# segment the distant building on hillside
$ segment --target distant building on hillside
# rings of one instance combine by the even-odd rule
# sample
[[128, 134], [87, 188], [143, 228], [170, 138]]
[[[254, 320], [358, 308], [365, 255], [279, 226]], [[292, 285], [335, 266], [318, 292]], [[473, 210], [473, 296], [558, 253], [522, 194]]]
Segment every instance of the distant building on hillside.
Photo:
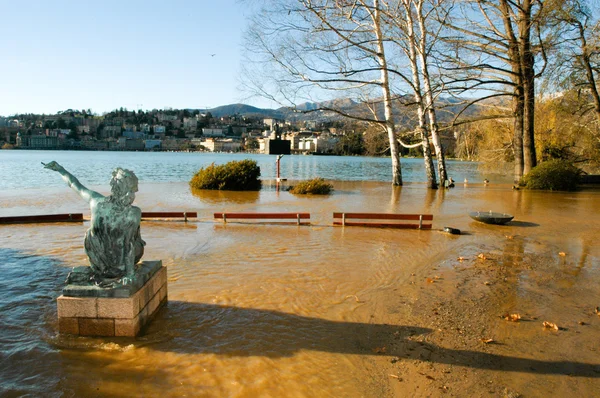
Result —
[[154, 134], [159, 135], [164, 135], [166, 132], [166, 127], [162, 125], [154, 125], [153, 128]]
[[160, 149], [162, 141], [157, 139], [146, 139], [144, 142], [145, 146], [145, 150]]
[[123, 136], [129, 139], [137, 140], [141, 140], [145, 138], [146, 136], [146, 134], [142, 131], [124, 131], [123, 134]]
[[229, 139], [208, 139], [201, 143], [207, 150], [214, 152], [237, 152], [241, 150], [241, 142], [237, 140]]
[[218, 127], [212, 127], [208, 128], [203, 128], [202, 131], [204, 137], [224, 137], [227, 131], [226, 129]]
[[59, 144], [59, 139], [55, 136], [38, 135], [34, 136], [30, 136], [29, 139], [28, 147], [32, 149], [58, 149], [60, 145]]
[[103, 138], [119, 138], [121, 135], [121, 126], [116, 126], [106, 125], [102, 130], [101, 134], [99, 135]]
[[282, 120], [277, 119], [273, 118], [265, 118], [264, 120], [263, 118], [263, 123], [267, 128], [270, 131], [276, 131], [276, 127], [280, 127], [284, 125], [284, 121]]

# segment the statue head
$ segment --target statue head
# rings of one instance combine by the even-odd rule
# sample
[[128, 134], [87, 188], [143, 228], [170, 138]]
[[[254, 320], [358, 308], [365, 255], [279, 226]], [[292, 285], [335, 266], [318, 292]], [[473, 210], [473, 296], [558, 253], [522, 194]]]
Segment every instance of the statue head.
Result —
[[132, 171], [120, 168], [115, 168], [112, 173], [112, 178], [110, 182], [111, 188], [111, 195], [114, 200], [125, 206], [131, 205], [135, 199], [135, 194], [138, 190], [138, 179]]

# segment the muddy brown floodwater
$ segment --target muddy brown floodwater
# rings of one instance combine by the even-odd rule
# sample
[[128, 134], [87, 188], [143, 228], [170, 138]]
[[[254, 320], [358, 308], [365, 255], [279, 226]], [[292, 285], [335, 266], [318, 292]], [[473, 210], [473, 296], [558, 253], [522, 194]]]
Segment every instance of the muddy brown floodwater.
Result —
[[[595, 396], [600, 390], [600, 316], [594, 312], [600, 304], [600, 227], [600, 192], [561, 193], [514, 191], [503, 185], [460, 184], [452, 190], [427, 191], [422, 184], [409, 184], [399, 189], [377, 182], [336, 182], [334, 194], [328, 197], [299, 197], [267, 187], [258, 193], [190, 192], [186, 184], [141, 184], [137, 204], [144, 210], [191, 210], [199, 212], [199, 219], [188, 223], [156, 221], [142, 223], [142, 234], [147, 243], [144, 259], [161, 259], [168, 268], [169, 302], [139, 338], [106, 339], [59, 336], [57, 330], [55, 301], [69, 268], [86, 263], [82, 245], [87, 223], [0, 226], [0, 327], [0, 395], [82, 396], [307, 397], [506, 396]], [[57, 188], [43, 191], [34, 189], [0, 193], [0, 216], [86, 211], [85, 204], [69, 190]], [[423, 212], [434, 214], [434, 231], [424, 231], [332, 226], [332, 211]], [[214, 222], [211, 215], [216, 211], [311, 211], [310, 226]], [[472, 221], [467, 214], [472, 210], [510, 212], [516, 218], [507, 226], [491, 226]], [[446, 226], [462, 229], [463, 235], [449, 235], [439, 231]], [[559, 330], [542, 327], [544, 321], [556, 324]]]

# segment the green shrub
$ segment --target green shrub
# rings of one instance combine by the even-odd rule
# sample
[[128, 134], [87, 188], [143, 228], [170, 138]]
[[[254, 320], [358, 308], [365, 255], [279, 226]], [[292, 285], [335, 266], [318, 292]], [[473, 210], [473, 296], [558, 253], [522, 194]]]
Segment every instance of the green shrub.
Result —
[[205, 168], [201, 168], [193, 177], [189, 183], [192, 188], [198, 189], [221, 190], [244, 191], [257, 191], [261, 189], [260, 168], [255, 161], [246, 159], [241, 161], [231, 161], [223, 165], [216, 165], [213, 163]]
[[575, 190], [580, 179], [581, 171], [572, 164], [564, 160], [557, 159], [544, 162], [533, 168], [527, 175], [523, 177], [522, 184], [530, 189], [553, 190], [557, 190], [570, 191]]
[[314, 178], [314, 179], [303, 181], [294, 186], [291, 187], [289, 191], [294, 194], [304, 194], [325, 195], [330, 194], [334, 187], [330, 184], [325, 182], [323, 178]]

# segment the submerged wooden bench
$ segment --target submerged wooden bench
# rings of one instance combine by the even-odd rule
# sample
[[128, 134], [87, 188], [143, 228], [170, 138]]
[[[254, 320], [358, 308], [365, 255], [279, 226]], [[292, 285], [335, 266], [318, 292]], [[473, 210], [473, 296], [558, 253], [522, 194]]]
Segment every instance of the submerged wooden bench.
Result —
[[70, 214], [62, 214], [42, 215], [22, 216], [0, 217], [0, 224], [7, 224], [30, 223], [39, 223], [62, 222], [83, 222], [83, 213], [72, 213]]
[[[408, 214], [386, 213], [353, 213], [333, 212], [333, 225], [354, 226], [385, 227], [411, 229], [431, 229], [432, 225], [433, 215], [429, 214]], [[408, 221], [417, 221], [415, 224]], [[353, 220], [363, 220], [361, 221], [351, 221]]]
[[222, 219], [224, 223], [232, 219], [261, 220], [296, 220], [297, 225], [305, 224], [309, 224], [309, 222], [302, 222], [302, 220], [310, 220], [310, 213], [292, 212], [221, 212], [218, 213], [214, 213], [214, 219]]
[[197, 218], [197, 212], [142, 212], [142, 219], [157, 219], [162, 218], [160, 219], [175, 218], [183, 218], [186, 223], [189, 218]]

